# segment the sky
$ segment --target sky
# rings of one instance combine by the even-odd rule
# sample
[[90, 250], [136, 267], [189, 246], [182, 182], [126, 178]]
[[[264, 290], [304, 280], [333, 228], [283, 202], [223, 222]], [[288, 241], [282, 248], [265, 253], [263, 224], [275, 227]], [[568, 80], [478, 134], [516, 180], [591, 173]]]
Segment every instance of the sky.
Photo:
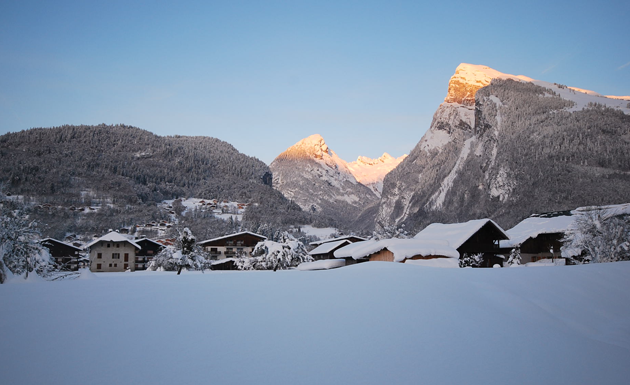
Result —
[[64, 1], [0, 0], [0, 135], [36, 127], [52, 127], [67, 124], [127, 124], [161, 135], [211, 136], [226, 141], [243, 153], [269, 163], [288, 147], [313, 134], [321, 134], [330, 148], [348, 162], [362, 156], [377, 158], [385, 152], [397, 157], [410, 152], [429, 127], [433, 114], [446, 95], [449, 80], [460, 63], [483, 64], [502, 72], [591, 90], [607, 95], [630, 95], [630, 1], [535, 1], [514, 3], [502, 1], [425, 2], [413, 1], [298, 1]]

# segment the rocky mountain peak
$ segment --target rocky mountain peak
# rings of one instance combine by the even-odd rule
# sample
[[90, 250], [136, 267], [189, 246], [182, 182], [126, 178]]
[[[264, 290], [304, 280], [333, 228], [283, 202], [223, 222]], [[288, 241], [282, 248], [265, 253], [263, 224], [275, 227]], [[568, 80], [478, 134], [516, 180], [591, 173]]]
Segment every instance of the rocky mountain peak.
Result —
[[475, 102], [475, 95], [477, 90], [490, 84], [491, 80], [496, 78], [503, 79], [509, 79], [531, 81], [532, 79], [520, 75], [516, 76], [502, 73], [486, 66], [463, 63], [456, 68], [455, 74], [451, 78], [449, 82], [448, 92], [444, 102], [461, 104], [467, 106], [474, 106]]
[[279, 156], [280, 157], [294, 159], [306, 159], [311, 158], [321, 160], [332, 155], [330, 150], [322, 136], [318, 134], [315, 134], [301, 140], [294, 145], [290, 147]]

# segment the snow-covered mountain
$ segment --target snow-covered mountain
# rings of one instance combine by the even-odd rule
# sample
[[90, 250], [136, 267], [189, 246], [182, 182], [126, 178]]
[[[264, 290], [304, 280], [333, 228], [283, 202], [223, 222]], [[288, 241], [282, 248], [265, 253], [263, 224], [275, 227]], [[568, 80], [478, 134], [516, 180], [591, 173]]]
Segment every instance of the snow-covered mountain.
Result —
[[397, 159], [385, 154], [380, 158], [375, 160], [363, 157], [359, 157], [357, 161], [349, 163], [340, 158], [333, 150], [328, 147], [321, 135], [315, 134], [304, 139], [289, 148], [281, 154], [271, 163], [270, 168], [273, 174], [273, 186], [304, 209], [314, 213], [323, 213], [341, 219], [355, 217], [368, 207], [375, 204], [379, 199], [383, 176], [402, 161], [403, 157]]
[[493, 217], [508, 226], [535, 212], [559, 210], [582, 205], [621, 203], [627, 201], [627, 192], [630, 187], [630, 108], [629, 97], [605, 97], [594, 92], [502, 73], [486, 66], [461, 64], [450, 80], [446, 98], [434, 115], [430, 128], [406, 159], [385, 178], [376, 225], [383, 227], [405, 223], [413, 227], [420, 227], [432, 221], [456, 221], [484, 217]]
[[407, 157], [407, 155], [403, 155], [397, 158], [393, 157], [387, 153], [385, 153], [380, 157], [375, 159], [359, 156], [357, 160], [346, 164], [348, 168], [357, 181], [369, 187], [380, 197], [382, 190], [384, 177]]

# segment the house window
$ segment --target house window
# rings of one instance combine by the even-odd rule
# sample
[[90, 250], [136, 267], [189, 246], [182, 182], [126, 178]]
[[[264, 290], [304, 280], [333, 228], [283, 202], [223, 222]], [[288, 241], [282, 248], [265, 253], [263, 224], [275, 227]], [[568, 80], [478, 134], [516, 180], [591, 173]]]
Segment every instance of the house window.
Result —
[[97, 264], [96, 269], [98, 270], [102, 269], [102, 265], [101, 264]]
[[241, 240], [240, 240], [239, 241], [238, 240], [236, 244], [237, 246], [241, 246], [245, 243]]
[[230, 246], [234, 245], [234, 241], [228, 241], [227, 240], [226, 245]]
[[127, 253], [125, 253], [124, 256], [124, 261], [127, 262], [128, 262], [129, 258], [129, 254]]
[[218, 254], [218, 249], [216, 248], [211, 248], [210, 251], [210, 253], [214, 254]]
[[120, 253], [112, 253], [112, 259], [120, 259]]
[[115, 262], [114, 267], [117, 267], [117, 264]]
[[120, 246], [120, 244], [116, 244], [116, 247], [119, 248]]
[[108, 242], [107, 247], [108, 248], [110, 248], [110, 244]]
[[153, 255], [154, 253], [154, 251], [152, 250], [148, 250], [147, 253], [149, 255]]
[[124, 264], [124, 268], [125, 270], [128, 269], [128, 264]]
[[110, 269], [112, 266], [111, 262], [109, 265]]
[[97, 253], [97, 259], [102, 259], [102, 253]]

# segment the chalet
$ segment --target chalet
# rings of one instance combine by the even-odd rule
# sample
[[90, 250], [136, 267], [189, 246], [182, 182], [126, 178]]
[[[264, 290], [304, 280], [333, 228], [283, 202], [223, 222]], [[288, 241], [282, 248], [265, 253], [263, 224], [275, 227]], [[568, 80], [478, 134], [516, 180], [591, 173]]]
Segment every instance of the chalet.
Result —
[[135, 241], [135, 243], [139, 245], [142, 248], [136, 252], [135, 261], [135, 270], [146, 270], [148, 264], [153, 258], [157, 254], [162, 250], [165, 246], [157, 242], [147, 238], [143, 238]]
[[307, 253], [316, 260], [330, 259], [334, 259], [334, 252], [339, 249], [343, 247], [352, 243], [346, 239], [336, 241], [323, 243], [318, 246], [314, 249]]
[[141, 250], [141, 246], [122, 235], [116, 232], [111, 232], [95, 240], [85, 247], [89, 250], [90, 262], [90, 270], [93, 272], [123, 272], [127, 270], [135, 271], [135, 259], [137, 251]]
[[500, 241], [500, 250], [503, 255], [507, 257], [515, 249], [520, 250], [521, 263], [524, 264], [547, 259], [555, 260], [561, 257], [562, 239], [569, 228], [575, 221], [575, 217], [568, 213], [562, 215], [546, 214], [534, 215], [524, 220], [506, 232], [511, 239]]
[[82, 249], [73, 245], [51, 238], [46, 238], [40, 241], [40, 244], [48, 249], [52, 258], [54, 258], [56, 264], [60, 266], [62, 270], [66, 270], [77, 271], [79, 267], [79, 260], [81, 256]]
[[471, 255], [474, 254], [483, 254], [483, 267], [491, 267], [496, 264], [503, 265], [504, 258], [499, 252], [499, 241], [509, 239], [509, 237], [501, 227], [493, 221], [489, 219], [479, 219], [470, 221], [463, 223], [457, 223], [449, 224], [433, 223], [428, 226], [413, 238], [417, 240], [434, 241], [447, 241], [448, 245], [456, 249], [462, 258], [465, 254]]
[[[342, 258], [346, 260], [346, 264], [350, 264], [365, 261], [376, 261], [399, 262], [404, 263], [408, 261], [423, 261], [443, 259], [449, 263], [442, 263], [441, 266], [458, 267], [459, 252], [445, 241], [433, 241], [410, 239], [384, 239], [379, 241], [373, 240], [351, 244], [334, 252], [335, 258]], [[433, 261], [427, 264], [438, 265]]]
[[246, 256], [250, 257], [253, 250], [257, 243], [267, 239], [266, 237], [250, 232], [246, 231], [204, 241], [198, 243], [198, 245], [204, 248], [210, 255], [211, 259], [217, 260], [239, 256]]

